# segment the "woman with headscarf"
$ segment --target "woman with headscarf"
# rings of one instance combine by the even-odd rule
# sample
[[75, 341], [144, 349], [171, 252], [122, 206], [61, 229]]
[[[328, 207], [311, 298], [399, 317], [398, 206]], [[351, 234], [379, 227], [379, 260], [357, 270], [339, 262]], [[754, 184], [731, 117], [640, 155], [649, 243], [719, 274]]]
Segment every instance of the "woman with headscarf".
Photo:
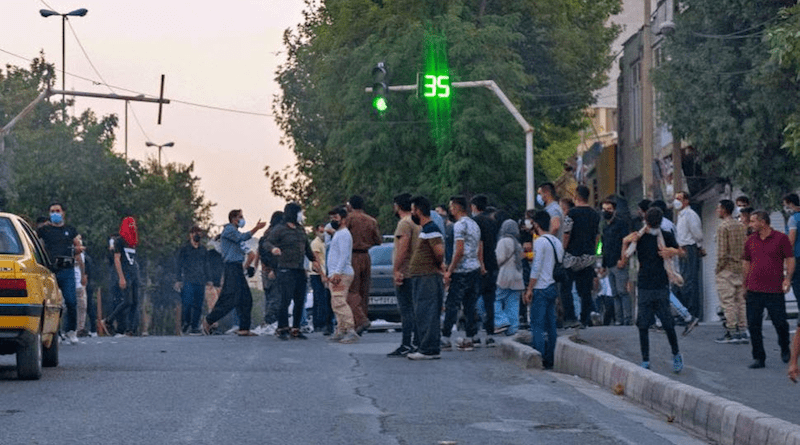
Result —
[[499, 269], [498, 273], [494, 315], [496, 328], [495, 333], [503, 332], [508, 336], [513, 335], [517, 332], [519, 324], [519, 307], [521, 292], [525, 289], [522, 271], [522, 260], [523, 254], [522, 247], [519, 241], [519, 230], [518, 223], [509, 219], [502, 223], [495, 252]]
[[128, 216], [123, 219], [119, 231], [119, 236], [114, 241], [114, 271], [116, 275], [112, 282], [116, 305], [110, 315], [103, 320], [107, 332], [111, 333], [112, 323], [117, 322], [116, 332], [120, 334], [133, 335], [136, 330], [138, 322], [139, 282], [139, 267], [136, 257], [136, 247], [138, 243], [138, 232], [134, 217]]

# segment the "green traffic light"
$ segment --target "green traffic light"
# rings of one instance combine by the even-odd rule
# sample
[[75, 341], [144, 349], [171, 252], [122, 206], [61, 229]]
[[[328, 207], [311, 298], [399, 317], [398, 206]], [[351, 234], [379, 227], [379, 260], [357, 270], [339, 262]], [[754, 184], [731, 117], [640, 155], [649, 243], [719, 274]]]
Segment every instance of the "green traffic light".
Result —
[[382, 112], [386, 111], [388, 109], [388, 105], [386, 100], [384, 97], [380, 96], [375, 98], [373, 102], [373, 106], [377, 111]]

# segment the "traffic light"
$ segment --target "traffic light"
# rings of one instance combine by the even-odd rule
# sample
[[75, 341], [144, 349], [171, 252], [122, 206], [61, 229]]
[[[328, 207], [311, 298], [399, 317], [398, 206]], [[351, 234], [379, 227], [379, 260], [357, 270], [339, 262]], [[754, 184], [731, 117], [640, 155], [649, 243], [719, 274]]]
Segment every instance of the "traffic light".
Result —
[[380, 114], [384, 113], [388, 108], [388, 104], [386, 96], [389, 89], [386, 83], [387, 79], [387, 71], [384, 62], [380, 62], [372, 69], [373, 83], [373, 98], [372, 105]]

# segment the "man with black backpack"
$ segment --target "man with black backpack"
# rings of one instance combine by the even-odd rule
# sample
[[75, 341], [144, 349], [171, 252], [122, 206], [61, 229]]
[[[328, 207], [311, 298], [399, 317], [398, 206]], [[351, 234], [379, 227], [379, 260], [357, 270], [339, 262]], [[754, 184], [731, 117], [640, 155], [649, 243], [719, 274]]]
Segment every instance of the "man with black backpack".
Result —
[[554, 362], [554, 354], [557, 337], [555, 302], [559, 294], [556, 282], [566, 278], [561, 264], [564, 254], [564, 250], [559, 239], [549, 233], [550, 227], [550, 216], [546, 211], [538, 210], [533, 217], [533, 227], [537, 237], [533, 243], [534, 257], [528, 287], [523, 297], [524, 303], [530, 307], [530, 327], [532, 335], [532, 347], [541, 353], [544, 369], [552, 369]]

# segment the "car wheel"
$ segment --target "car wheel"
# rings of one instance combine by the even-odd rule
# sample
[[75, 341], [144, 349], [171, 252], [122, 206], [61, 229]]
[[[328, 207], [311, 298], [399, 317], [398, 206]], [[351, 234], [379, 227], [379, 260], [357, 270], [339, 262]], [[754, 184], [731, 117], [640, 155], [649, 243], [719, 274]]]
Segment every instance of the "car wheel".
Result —
[[53, 334], [53, 336], [50, 347], [43, 348], [43, 354], [42, 365], [45, 367], [54, 367], [58, 366], [59, 362], [59, 339], [57, 334]]
[[16, 356], [18, 378], [25, 380], [38, 380], [42, 375], [42, 361], [43, 351], [41, 334], [39, 331], [32, 339], [21, 346], [18, 350]]

